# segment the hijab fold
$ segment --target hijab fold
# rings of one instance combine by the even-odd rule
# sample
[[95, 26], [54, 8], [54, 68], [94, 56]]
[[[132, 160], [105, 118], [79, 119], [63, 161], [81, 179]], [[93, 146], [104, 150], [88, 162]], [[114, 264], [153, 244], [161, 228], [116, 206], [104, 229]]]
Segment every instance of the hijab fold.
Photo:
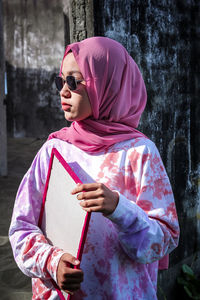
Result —
[[[86, 83], [86, 87], [92, 109], [92, 116], [84, 120], [78, 121], [74, 121], [71, 125], [51, 134], [48, 139], [57, 138], [73, 144], [86, 152], [95, 153], [105, 150], [115, 143], [126, 140], [139, 137], [144, 136], [142, 133], [136, 130], [142, 113], [145, 107], [147, 98], [145, 85], [141, 74], [136, 64], [123, 46], [117, 42], [109, 38], [103, 37], [93, 37], [68, 45], [66, 48], [63, 60], [67, 54], [72, 51]], [[62, 70], [63, 61], [62, 61], [60, 73]]]

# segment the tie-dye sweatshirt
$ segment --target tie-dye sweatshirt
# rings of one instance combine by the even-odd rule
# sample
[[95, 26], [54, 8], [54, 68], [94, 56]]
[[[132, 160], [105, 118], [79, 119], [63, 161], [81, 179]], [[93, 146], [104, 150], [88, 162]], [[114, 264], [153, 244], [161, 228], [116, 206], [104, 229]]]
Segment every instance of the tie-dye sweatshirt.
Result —
[[121, 142], [114, 145], [107, 151], [96, 154], [91, 154], [83, 151], [71, 144], [57, 139], [53, 139], [45, 143], [36, 156], [30, 168], [24, 177], [19, 188], [16, 199], [9, 234], [15, 259], [20, 269], [28, 276], [32, 277], [33, 299], [59, 299], [51, 280], [56, 281], [56, 273], [59, 260], [64, 253], [62, 249], [49, 245], [38, 225], [39, 216], [52, 147], [55, 147], [69, 164], [78, 163], [83, 171], [79, 176], [82, 181], [88, 183], [84, 175], [84, 171], [95, 181], [103, 183], [112, 190], [120, 192], [119, 202], [114, 212], [106, 217], [99, 213], [92, 213], [80, 268], [84, 271], [84, 280], [81, 286], [81, 290], [74, 294], [72, 299], [109, 300], [135, 299], [152, 300], [157, 298], [156, 294], [158, 261], [173, 250], [178, 245], [179, 228], [174, 199], [169, 180], [157, 149], [153, 142], [145, 138], [139, 138]]

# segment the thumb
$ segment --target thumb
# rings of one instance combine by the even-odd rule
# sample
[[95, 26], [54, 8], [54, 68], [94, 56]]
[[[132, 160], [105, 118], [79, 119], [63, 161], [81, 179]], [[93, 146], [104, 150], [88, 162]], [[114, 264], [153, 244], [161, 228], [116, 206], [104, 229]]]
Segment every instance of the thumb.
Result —
[[79, 265], [80, 263], [80, 262], [77, 258], [72, 255], [68, 253], [66, 253], [61, 257], [64, 262], [69, 263], [73, 265]]

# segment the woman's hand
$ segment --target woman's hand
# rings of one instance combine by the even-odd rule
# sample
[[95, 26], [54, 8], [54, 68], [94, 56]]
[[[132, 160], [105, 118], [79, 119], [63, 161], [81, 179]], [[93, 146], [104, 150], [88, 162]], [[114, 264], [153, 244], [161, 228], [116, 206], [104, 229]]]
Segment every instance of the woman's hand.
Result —
[[71, 192], [71, 194], [75, 194], [80, 193], [76, 196], [78, 200], [81, 200], [80, 204], [85, 211], [90, 212], [100, 212], [104, 214], [105, 215], [111, 214], [115, 209], [117, 205], [119, 200], [119, 196], [117, 192], [113, 191], [112, 191], [103, 184], [101, 183], [92, 183], [88, 184], [78, 184], [76, 188]]
[[70, 254], [66, 253], [61, 256], [58, 266], [57, 271], [57, 282], [59, 287], [63, 290], [69, 294], [73, 295], [75, 291], [79, 290], [80, 289], [80, 285], [83, 280], [83, 271], [79, 269], [74, 269], [69, 265], [73, 265], [76, 266], [80, 264], [79, 260], [78, 260]]

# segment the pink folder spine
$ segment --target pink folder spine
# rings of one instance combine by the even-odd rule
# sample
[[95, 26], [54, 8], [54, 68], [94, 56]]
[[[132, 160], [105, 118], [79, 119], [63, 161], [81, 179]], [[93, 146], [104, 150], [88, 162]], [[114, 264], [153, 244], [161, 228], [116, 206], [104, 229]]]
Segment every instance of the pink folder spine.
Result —
[[[53, 147], [50, 159], [48, 173], [43, 196], [42, 205], [39, 218], [38, 226], [41, 227], [42, 223], [42, 221], [45, 205], [49, 182], [53, 162], [54, 154], [60, 162], [70, 175], [77, 185], [78, 183], [82, 184], [82, 182], [79, 178], [64, 159], [57, 150], [58, 149], [54, 148]], [[87, 213], [85, 219], [80, 240], [77, 255], [77, 259], [81, 261], [83, 251], [88, 229], [91, 213]], [[62, 293], [60, 289], [54, 280], [52, 280], [52, 283], [56, 290], [60, 299], [61, 300], [65, 300], [65, 298]], [[71, 295], [68, 295], [68, 296], [67, 300], [71, 300]], [[78, 267], [74, 266], [76, 267], [74, 268], [80, 268]]]

